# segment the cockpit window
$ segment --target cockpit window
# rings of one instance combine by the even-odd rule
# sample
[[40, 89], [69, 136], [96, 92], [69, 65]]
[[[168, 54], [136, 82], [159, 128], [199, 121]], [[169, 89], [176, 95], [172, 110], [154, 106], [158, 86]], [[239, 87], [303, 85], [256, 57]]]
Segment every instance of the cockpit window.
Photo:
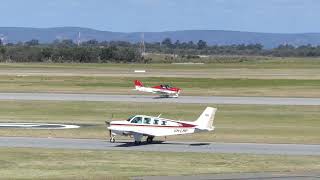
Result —
[[131, 122], [131, 123], [142, 124], [142, 117], [134, 117], [134, 118]]
[[163, 85], [159, 85], [162, 87], [160, 88], [169, 89], [172, 87], [170, 85], [165, 84]]
[[144, 118], [144, 119], [143, 123], [146, 124], [150, 124], [151, 120], [151, 118]]

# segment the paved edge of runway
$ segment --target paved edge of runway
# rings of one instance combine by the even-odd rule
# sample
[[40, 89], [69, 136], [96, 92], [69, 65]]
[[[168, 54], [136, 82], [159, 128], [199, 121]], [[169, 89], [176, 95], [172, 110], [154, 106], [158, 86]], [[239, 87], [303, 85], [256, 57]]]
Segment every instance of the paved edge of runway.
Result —
[[176, 141], [158, 142], [151, 144], [134, 145], [133, 141], [120, 141], [115, 143], [111, 143], [106, 139], [81, 139], [59, 138], [45, 138], [23, 137], [0, 137], [0, 147], [17, 147], [40, 148], [74, 149], [93, 150], [116, 150], [139, 151], [164, 152], [185, 152], [208, 153], [234, 153], [249, 154], [282, 155], [320, 155], [320, 145], [291, 144], [273, 144], [251, 143], [229, 143], [207, 142], [180, 142]]
[[181, 96], [178, 98], [159, 98], [155, 95], [156, 96], [136, 95], [117, 95], [95, 94], [76, 94], [54, 93], [0, 93], [0, 100], [42, 100], [65, 101], [85, 101], [108, 102], [108, 101], [115, 102], [147, 102], [170, 103], [187, 103], [210, 104], [242, 104], [265, 105], [320, 105], [320, 98], [306, 98], [272, 97], [237, 97], [215, 96]]
[[136, 180], [164, 180], [162, 179], [171, 180], [209, 180], [207, 179], [214, 180], [253, 180], [257, 179], [261, 180], [275, 180], [273, 179], [282, 180], [304, 180], [320, 179], [320, 172], [317, 172], [312, 171], [308, 172], [265, 172], [243, 173], [233, 173], [211, 174], [195, 175], [179, 176], [155, 176], [133, 177], [129, 179]]

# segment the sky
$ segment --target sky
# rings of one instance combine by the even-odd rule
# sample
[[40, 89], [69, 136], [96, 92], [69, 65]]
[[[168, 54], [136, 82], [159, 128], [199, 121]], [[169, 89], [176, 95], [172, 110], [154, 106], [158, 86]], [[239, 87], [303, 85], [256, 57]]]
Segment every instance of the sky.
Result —
[[0, 0], [0, 27], [59, 27], [63, 26], [84, 27], [107, 31], [128, 32], [152, 32], [182, 30], [228, 30], [258, 32], [289, 33], [316, 32], [320, 32], [320, 0]]

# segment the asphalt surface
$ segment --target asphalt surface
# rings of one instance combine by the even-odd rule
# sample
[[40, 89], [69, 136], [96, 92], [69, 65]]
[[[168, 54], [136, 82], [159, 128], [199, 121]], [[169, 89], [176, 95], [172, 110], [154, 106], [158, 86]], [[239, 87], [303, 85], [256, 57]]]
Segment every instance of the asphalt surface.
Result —
[[167, 152], [187, 152], [210, 153], [233, 153], [256, 154], [267, 154], [290, 155], [320, 155], [320, 145], [287, 144], [266, 144], [244, 143], [228, 143], [184, 142], [177, 142], [173, 141], [167, 142], [156, 142], [152, 144], [147, 144], [135, 145], [131, 142], [119, 141], [121, 142], [111, 143], [107, 140], [93, 139], [76, 139], [54, 138], [44, 138], [22, 137], [0, 137], [0, 147], [21, 147], [44, 148], [78, 149], [99, 150], [117, 150], [140, 151]]
[[0, 100], [46, 100], [69, 101], [98, 101], [102, 102], [106, 101], [119, 102], [151, 102], [174, 103], [188, 103], [211, 104], [244, 104], [267, 105], [320, 105], [320, 98], [289, 98], [267, 97], [232, 97], [210, 96], [181, 96], [178, 98], [159, 98], [155, 95], [156, 96], [134, 95], [112, 95], [90, 94], [73, 94], [51, 93], [0, 93]]
[[320, 172], [263, 172], [261, 173], [236, 173], [214, 174], [198, 175], [184, 176], [154, 176], [138, 177], [134, 177], [130, 179], [137, 180], [164, 180], [162, 179], [171, 180], [319, 180], [320, 178]]

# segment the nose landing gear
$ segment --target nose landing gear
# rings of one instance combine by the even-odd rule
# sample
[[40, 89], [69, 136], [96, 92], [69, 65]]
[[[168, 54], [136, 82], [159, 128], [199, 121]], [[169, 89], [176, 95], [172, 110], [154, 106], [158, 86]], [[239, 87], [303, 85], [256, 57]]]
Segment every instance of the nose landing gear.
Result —
[[110, 138], [110, 142], [113, 143], [115, 143], [115, 136], [112, 135]]
[[108, 140], [112, 143], [115, 143], [115, 134], [113, 134], [111, 130], [109, 132], [110, 140]]

